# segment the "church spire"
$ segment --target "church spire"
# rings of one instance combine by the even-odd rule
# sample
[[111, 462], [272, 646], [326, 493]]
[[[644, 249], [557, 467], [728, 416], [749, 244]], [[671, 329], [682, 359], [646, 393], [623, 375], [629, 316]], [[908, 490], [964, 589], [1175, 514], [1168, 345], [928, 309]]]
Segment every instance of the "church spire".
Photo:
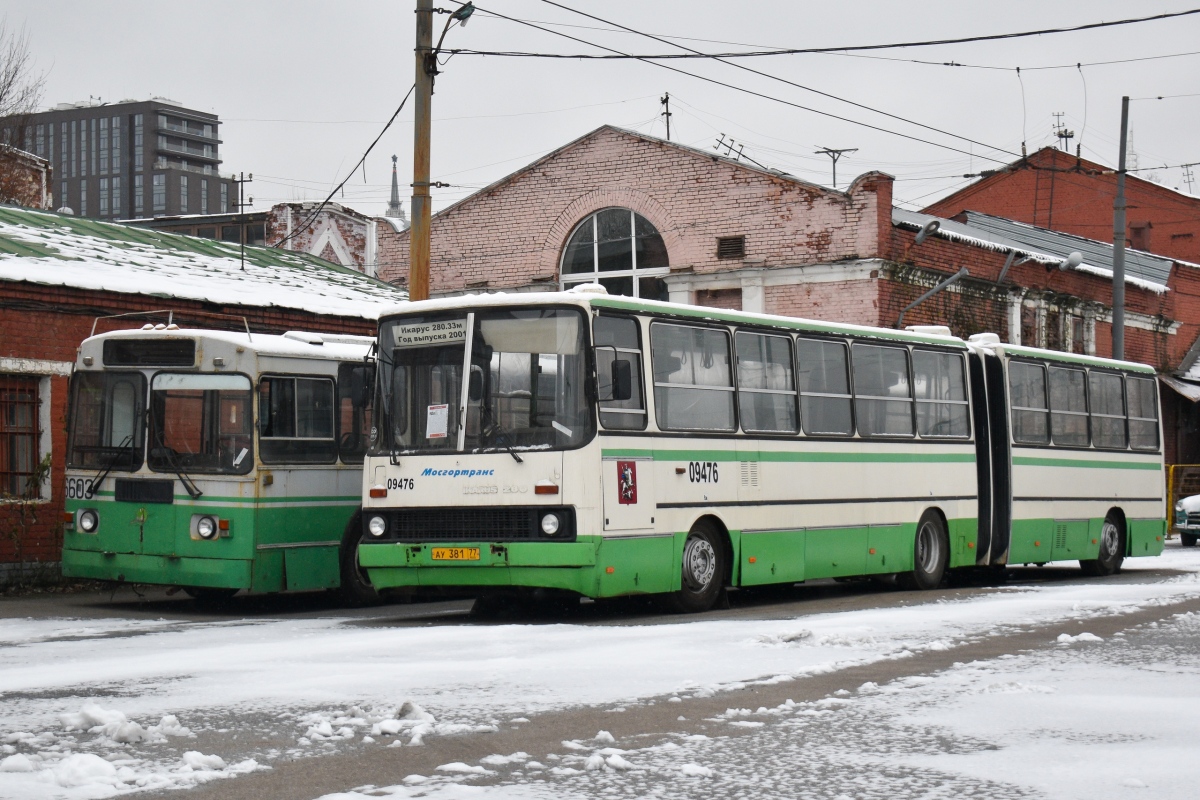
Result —
[[393, 164], [391, 194], [390, 200], [384, 216], [391, 218], [398, 218], [403, 225], [407, 226], [408, 222], [400, 200], [398, 184], [397, 167], [397, 156], [393, 154], [392, 158]]

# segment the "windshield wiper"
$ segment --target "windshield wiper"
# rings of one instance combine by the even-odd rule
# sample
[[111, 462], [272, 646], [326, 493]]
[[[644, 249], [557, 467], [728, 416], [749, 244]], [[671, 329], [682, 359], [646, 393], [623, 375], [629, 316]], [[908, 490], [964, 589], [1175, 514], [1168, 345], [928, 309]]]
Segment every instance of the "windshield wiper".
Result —
[[160, 447], [152, 450], [151, 456], [156, 458], [161, 457], [165, 459], [174, 473], [178, 476], [186, 491], [193, 500], [198, 499], [203, 493], [185, 473], [175, 460], [173, 449], [162, 444], [160, 439]]
[[493, 439], [510, 454], [517, 463], [523, 463], [523, 459], [518, 455], [506, 429], [497, 421], [488, 405], [481, 403], [480, 410], [489, 422], [487, 427], [481, 432]]
[[122, 451], [128, 450], [133, 451], [132, 442], [133, 434], [128, 434], [117, 447], [117, 451], [104, 467], [101, 470], [90, 482], [85, 492], [85, 499], [89, 499], [93, 497], [99, 489], [99, 486], [115, 466], [118, 461], [126, 454]]

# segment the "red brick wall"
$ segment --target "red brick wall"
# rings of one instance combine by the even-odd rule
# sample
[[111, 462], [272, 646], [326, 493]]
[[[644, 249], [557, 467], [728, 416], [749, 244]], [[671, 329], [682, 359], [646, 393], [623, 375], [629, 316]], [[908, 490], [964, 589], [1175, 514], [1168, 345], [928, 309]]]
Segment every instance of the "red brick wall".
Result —
[[[1113, 204], [1116, 192], [1116, 175], [1102, 174], [1107, 168], [1089, 161], [1078, 162], [1074, 156], [1048, 147], [1030, 156], [1028, 165], [1014, 167], [1012, 171], [988, 177], [929, 206], [924, 212], [949, 218], [966, 210], [986, 213], [1107, 242], [1113, 242]], [[1131, 175], [1126, 180], [1127, 222], [1130, 227], [1150, 224], [1148, 251], [1200, 264], [1200, 198], [1193, 198]], [[1062, 172], [1037, 167], [1071, 171]]]
[[[514, 288], [539, 281], [556, 282], [562, 248], [575, 226], [590, 213], [609, 206], [629, 207], [650, 221], [664, 238], [672, 268], [690, 268], [699, 273], [727, 271], [741, 262], [717, 261], [717, 237], [745, 235], [747, 259], [767, 268], [873, 256], [877, 252], [881, 231], [890, 228], [891, 177], [875, 173], [861, 177], [845, 194], [774, 175], [689, 149], [605, 126], [493, 187], [439, 213], [432, 221], [431, 291], [435, 293], [477, 288]], [[378, 225], [380, 278], [402, 284], [408, 277], [408, 232], [396, 233], [387, 225]]]
[[[240, 329], [242, 321], [209, 317], [204, 312], [246, 316], [252, 332], [277, 333], [295, 329], [369, 335], [374, 333], [376, 325], [366, 320], [275, 309], [232, 306], [105, 292], [90, 292], [31, 284], [0, 281], [0, 357], [74, 362], [78, 345], [90, 334], [95, 316], [170, 308], [176, 311], [174, 321], [182, 326]], [[51, 378], [51, 453], [50, 502], [37, 505], [38, 521], [22, 543], [21, 557], [27, 561], [58, 561], [59, 555], [64, 488], [67, 396], [67, 378]], [[16, 509], [0, 504], [0, 563], [10, 563], [16, 559], [18, 549], [10, 536], [14, 524]], [[96, 332], [139, 327], [147, 321], [165, 323], [166, 319], [138, 318], [100, 321]]]

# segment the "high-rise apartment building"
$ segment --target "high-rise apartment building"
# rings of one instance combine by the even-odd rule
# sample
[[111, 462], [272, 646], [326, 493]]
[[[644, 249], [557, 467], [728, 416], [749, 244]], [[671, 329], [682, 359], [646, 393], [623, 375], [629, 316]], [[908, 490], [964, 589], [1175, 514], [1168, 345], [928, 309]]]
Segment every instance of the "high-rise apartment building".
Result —
[[235, 209], [236, 185], [231, 177], [219, 174], [219, 119], [213, 114], [193, 110], [161, 97], [144, 101], [124, 101], [112, 104], [95, 101], [65, 104], [21, 118], [15, 125], [12, 119], [2, 122], [6, 142], [49, 160], [53, 168], [55, 207], [69, 207], [77, 215], [105, 219], [134, 218], [166, 215], [225, 213]]

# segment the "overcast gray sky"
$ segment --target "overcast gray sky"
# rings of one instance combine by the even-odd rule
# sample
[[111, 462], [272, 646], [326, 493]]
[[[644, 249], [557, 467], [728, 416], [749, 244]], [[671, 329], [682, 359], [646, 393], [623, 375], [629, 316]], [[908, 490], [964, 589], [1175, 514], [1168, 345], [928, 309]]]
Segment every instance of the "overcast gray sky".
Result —
[[[808, 54], [741, 60], [746, 66], [945, 131], [939, 134], [713, 61], [670, 61], [672, 67], [968, 152], [962, 153], [843, 122], [639, 62], [543, 60], [457, 55], [444, 65], [434, 93], [433, 178], [454, 185], [434, 193], [437, 210], [604, 123], [664, 137], [659, 97], [670, 91], [673, 141], [710, 148], [721, 133], [736, 140], [753, 160], [828, 186], [830, 160], [813, 152], [818, 147], [859, 148], [839, 162], [838, 184], [874, 168], [897, 176], [896, 201], [917, 208], [968, 182], [958, 176], [1010, 160], [1025, 140], [1030, 152], [1052, 142], [1056, 111], [1090, 159], [1116, 164], [1120, 97], [1146, 98], [1130, 105], [1134, 147], [1141, 167], [1200, 162], [1200, 15], [1124, 27], [1007, 41], [845, 54]], [[281, 201], [321, 199], [348, 173], [413, 83], [413, 0], [150, 2], [146, 0], [0, 0], [10, 28], [25, 27], [38, 68], [47, 74], [43, 106], [98, 97], [106, 101], [162, 95], [222, 118], [222, 172], [253, 172], [255, 208]], [[1185, 10], [1200, 4], [1181, 0], [1134, 2], [843, 0], [839, 3], [689, 0], [566, 0], [563, 4], [651, 34], [693, 38], [681, 43], [709, 53], [755, 47], [829, 47], [1002, 33]], [[600, 50], [486, 14], [488, 9], [627, 52], [663, 54], [677, 49], [641, 36], [601, 30], [605, 26], [539, 0], [484, 0], [466, 28], [450, 30], [445, 46], [483, 50], [582, 53]], [[373, 215], [385, 210], [393, 153], [399, 156], [401, 193], [408, 208], [413, 120], [407, 107], [348, 186], [339, 201]], [[1181, 168], [1154, 171], [1164, 185], [1188, 189]], [[1107, 65], [1094, 63], [1134, 58], [1149, 60]]]

